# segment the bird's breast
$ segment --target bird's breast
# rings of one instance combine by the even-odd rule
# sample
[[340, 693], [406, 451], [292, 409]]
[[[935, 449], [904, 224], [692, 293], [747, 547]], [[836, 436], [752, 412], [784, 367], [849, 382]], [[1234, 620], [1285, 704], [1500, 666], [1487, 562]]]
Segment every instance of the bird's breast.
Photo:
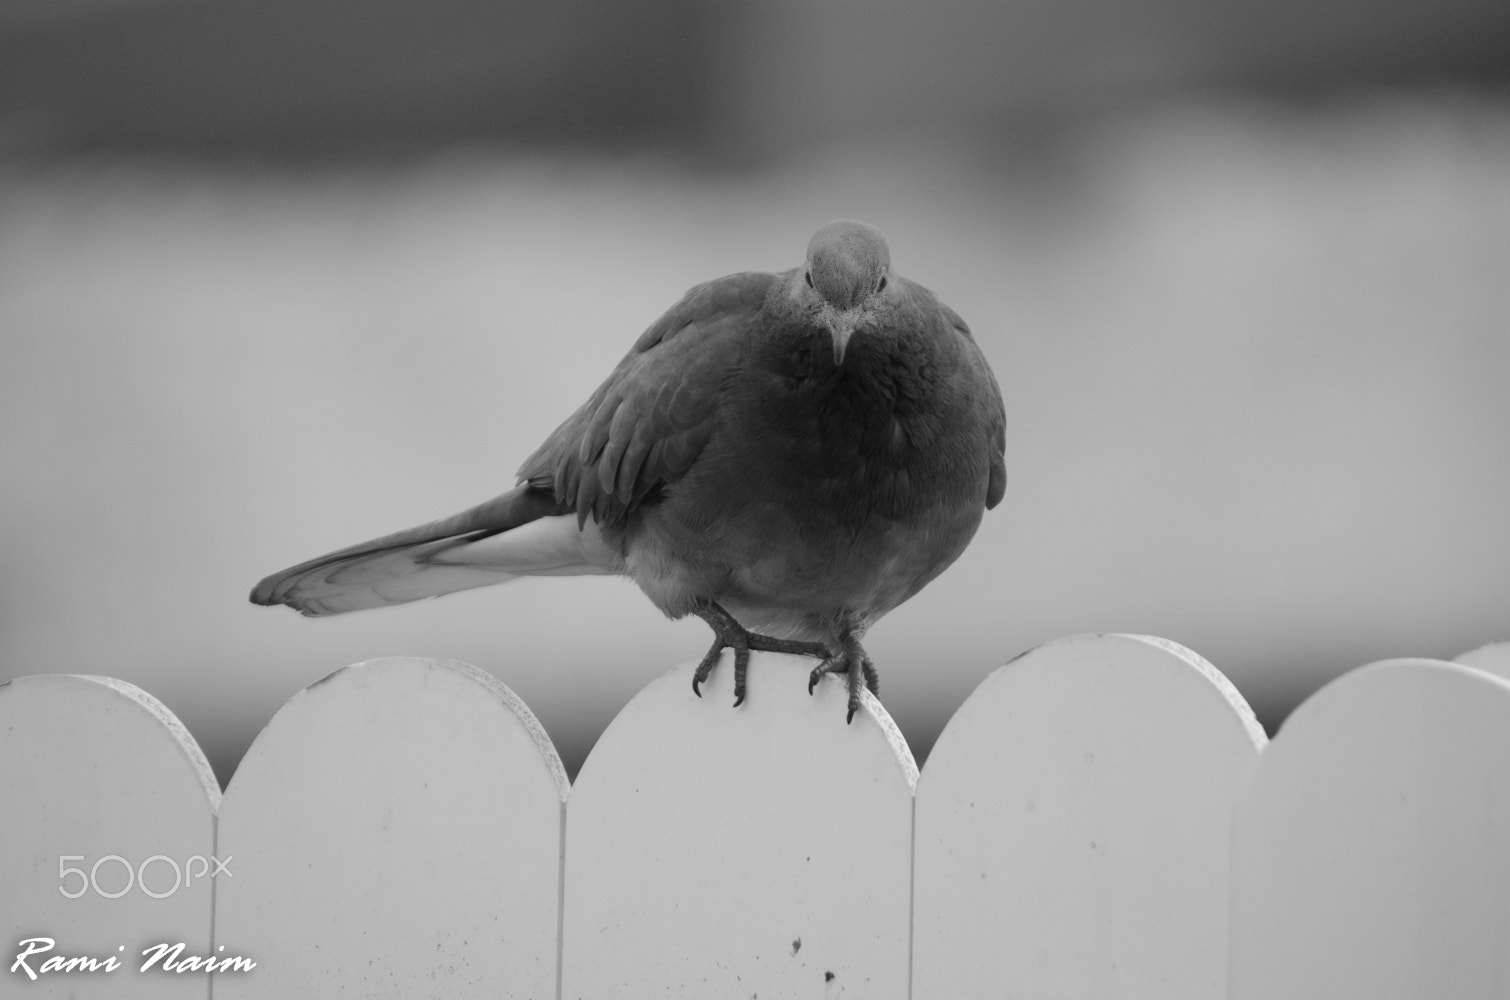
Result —
[[961, 442], [975, 443], [973, 426], [981, 417], [959, 406], [943, 382], [935, 353], [905, 337], [861, 328], [852, 339], [842, 364], [836, 364], [821, 326], [786, 330], [729, 379], [719, 438], [727, 458], [759, 473], [766, 489], [799, 506], [832, 510], [852, 525], [860, 515], [902, 518], [925, 510], [979, 476], [982, 464], [974, 448], [961, 448]]
[[766, 622], [787, 629], [840, 620], [869, 623], [910, 597], [958, 557], [980, 523], [991, 487], [996, 388], [964, 331], [924, 291], [914, 290], [903, 304], [857, 327], [837, 363], [831, 334], [814, 315], [796, 315], [772, 292], [760, 317], [752, 318], [740, 351], [721, 375], [711, 433], [686, 472], [634, 511], [620, 535], [628, 573], [672, 617], [694, 610], [699, 600], [716, 599], [751, 624]]
[[929, 353], [860, 330], [839, 366], [820, 330], [796, 330], [778, 338], [725, 381], [718, 430], [691, 471], [644, 519], [662, 551], [725, 567], [734, 586], [751, 599], [784, 597], [802, 605], [826, 595], [853, 605], [894, 607], [955, 558], [973, 534], [982, 514], [987, 472], [969, 414], [959, 410], [938, 381], [938, 365]]

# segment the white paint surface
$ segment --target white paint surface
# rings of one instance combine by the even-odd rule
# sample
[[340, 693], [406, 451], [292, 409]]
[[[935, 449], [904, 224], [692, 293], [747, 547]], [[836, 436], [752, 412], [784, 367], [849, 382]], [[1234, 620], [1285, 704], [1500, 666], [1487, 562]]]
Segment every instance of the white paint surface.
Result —
[[220, 819], [220, 850], [236, 855], [237, 875], [217, 897], [216, 936], [261, 962], [255, 976], [216, 976], [214, 997], [509, 998], [550, 998], [555, 996], [562, 803], [567, 785], [555, 751], [527, 708], [507, 688], [473, 666], [446, 661], [389, 657], [340, 670], [301, 692], [281, 709], [254, 743], [226, 792]]
[[991, 674], [956, 713], [928, 758], [917, 792], [913, 998], [920, 1000], [985, 997], [1066, 998], [1156, 997], [1166, 1000], [1220, 997], [1225, 982], [1230, 814], [1236, 797], [1265, 740], [1241, 695], [1201, 657], [1167, 640], [1116, 634], [1075, 636], [1042, 645]]
[[1506, 680], [1510, 680], [1510, 642], [1499, 642], [1485, 645], [1459, 655], [1453, 662], [1486, 671]]
[[[1381, 1000], [1510, 998], [1510, 681], [1494, 675], [1510, 646], [1483, 647], [1456, 663], [1392, 660], [1348, 674], [1303, 704], [1268, 748], [1239, 694], [1205, 660], [1165, 639], [1087, 634], [1043, 645], [991, 675], [953, 717], [920, 780], [904, 742], [875, 699], [846, 727], [843, 684], [832, 677], [807, 696], [808, 659], [756, 654], [746, 704], [734, 710], [728, 657], [696, 699], [685, 664], [645, 687], [603, 735], [571, 793], [547, 736], [510, 690], [478, 669], [447, 661], [386, 658], [339, 671], [294, 697], [263, 731], [222, 802], [196, 743], [158, 701], [110, 678], [46, 675], [0, 686], [0, 955], [25, 936], [52, 936], [65, 956], [125, 957], [157, 942], [185, 942], [189, 954], [244, 955], [259, 965], [243, 975], [72, 973], [33, 983], [0, 970], [0, 997], [243, 997], [910, 997], [1077, 997]], [[219, 856], [233, 874], [155, 899], [141, 892], [60, 896], [59, 862], [86, 870], [107, 854], [142, 861]], [[101, 867], [102, 889], [121, 886], [122, 866]], [[157, 862], [149, 885], [162, 890], [170, 868]]]
[[[212, 881], [200, 877], [184, 888], [180, 874], [190, 858], [214, 854], [214, 811], [220, 789], [193, 739], [159, 701], [128, 683], [105, 678], [70, 675], [22, 676], [0, 689], [0, 958], [0, 996], [106, 998], [204, 998], [209, 994], [206, 974], [141, 972], [142, 950], [160, 944], [186, 944], [185, 956], [209, 954]], [[114, 971], [41, 973], [42, 962], [54, 955], [118, 960]], [[54, 949], [26, 959], [39, 979], [11, 970], [24, 938], [52, 937]], [[70, 875], [60, 878], [60, 868], [77, 868], [94, 876]]]
[[769, 654], [752, 655], [746, 704], [732, 709], [732, 659], [727, 653], [698, 699], [689, 688], [693, 665], [677, 667], [641, 690], [604, 733], [584, 765], [569, 799], [562, 997], [587, 1000], [634, 997], [906, 998], [907, 992], [912, 793], [916, 772], [910, 753], [879, 703], [868, 696], [852, 725], [845, 725], [845, 686], [836, 678], [825, 678], [812, 698], [806, 691], [811, 659]]
[[1510, 995], [1510, 683], [1479, 670], [1438, 661], [1416, 659], [1386, 661], [1351, 672], [1320, 691], [1294, 712], [1265, 754], [1235, 818], [1231, 1000], [1412, 1000], [1441, 997], [1456, 1000], [1501, 1000]]

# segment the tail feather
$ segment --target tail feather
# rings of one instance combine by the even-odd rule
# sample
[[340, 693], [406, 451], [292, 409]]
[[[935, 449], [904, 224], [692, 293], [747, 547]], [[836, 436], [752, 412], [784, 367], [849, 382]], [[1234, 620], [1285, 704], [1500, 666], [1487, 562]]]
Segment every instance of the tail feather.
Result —
[[575, 516], [546, 491], [525, 485], [454, 516], [332, 552], [268, 576], [251, 591], [251, 602], [262, 605], [284, 604], [312, 617], [412, 601], [503, 582], [524, 575], [558, 575], [611, 572], [592, 524], [586, 532], [578, 528]]

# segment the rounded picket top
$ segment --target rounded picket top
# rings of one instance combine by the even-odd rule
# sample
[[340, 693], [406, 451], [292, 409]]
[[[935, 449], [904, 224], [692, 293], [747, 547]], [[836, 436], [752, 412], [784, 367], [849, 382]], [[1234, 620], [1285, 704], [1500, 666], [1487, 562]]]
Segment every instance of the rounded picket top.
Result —
[[555, 995], [561, 831], [567, 778], [549, 738], [525, 704], [492, 676], [462, 662], [386, 657], [339, 670], [291, 698], [260, 734], [232, 779], [220, 811], [219, 850], [234, 858], [235, 877], [217, 887], [216, 939], [259, 964], [250, 975], [215, 975], [216, 998], [255, 996], [519, 998]]
[[1143, 635], [1094, 634], [1069, 637], [1033, 649], [988, 676], [949, 721], [928, 759], [917, 788], [913, 996], [919, 999], [983, 996], [1154, 996], [1172, 998], [1220, 996], [1225, 982], [1230, 817], [1233, 805], [1265, 742], [1263, 731], [1237, 690], [1203, 658], [1173, 642]]
[[1504, 679], [1510, 680], [1510, 641], [1487, 644], [1462, 654], [1455, 658], [1453, 662], [1485, 671]]
[[732, 663], [726, 655], [698, 697], [691, 691], [692, 663], [675, 668], [640, 691], [608, 727], [583, 765], [568, 801], [561, 996], [591, 1000], [635, 995], [698, 998], [716, 996], [861, 996], [878, 999], [907, 997], [912, 794], [917, 772], [910, 751], [879, 702], [867, 695], [852, 724], [845, 725], [845, 685], [826, 677], [810, 698], [807, 685], [812, 659], [759, 653], [751, 656], [748, 699], [733, 709]]
[[1236, 814], [1234, 836], [1232, 974], [1229, 996], [1234, 1000], [1452, 997], [1456, 1000], [1500, 1000], [1510, 994], [1510, 712], [1510, 682], [1477, 669], [1438, 660], [1389, 660], [1353, 671], [1323, 688], [1294, 711], [1264, 755]]
[[[204, 997], [205, 976], [142, 971], [143, 951], [160, 944], [185, 944], [184, 957], [207, 955], [211, 942], [211, 882], [205, 877], [214, 848], [214, 814], [221, 792], [207, 760], [179, 720], [155, 698], [127, 682], [105, 677], [55, 674], [21, 677], [0, 686], [0, 797], [6, 815], [0, 825], [0, 940], [6, 947], [5, 979], [19, 982], [18, 996], [37, 988], [44, 994], [86, 997]], [[115, 961], [100, 972], [43, 973], [45, 960], [58, 955]], [[23, 951], [32, 952], [17, 969], [12, 964]]]

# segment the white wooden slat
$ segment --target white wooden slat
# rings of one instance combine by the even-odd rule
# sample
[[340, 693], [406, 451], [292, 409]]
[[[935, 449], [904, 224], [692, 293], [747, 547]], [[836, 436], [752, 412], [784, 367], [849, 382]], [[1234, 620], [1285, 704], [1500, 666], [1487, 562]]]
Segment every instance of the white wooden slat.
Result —
[[852, 725], [845, 725], [844, 685], [826, 678], [812, 698], [806, 690], [811, 659], [770, 654], [753, 655], [746, 704], [732, 708], [732, 658], [727, 654], [698, 699], [690, 689], [691, 664], [675, 668], [643, 689], [607, 728], [583, 766], [568, 801], [562, 997], [578, 1000], [636, 997], [860, 997], [876, 1000], [907, 997], [912, 792], [917, 771], [905, 743], [878, 702], [868, 696]]
[[[214, 854], [214, 811], [220, 792], [207, 761], [181, 724], [160, 702], [128, 683], [106, 678], [71, 675], [42, 675], [19, 678], [0, 687], [0, 957], [0, 995], [11, 997], [206, 998], [210, 984], [206, 973], [141, 972], [144, 948], [184, 943], [183, 960], [211, 954], [211, 882], [203, 877], [182, 885], [182, 872], [189, 859]], [[46, 959], [56, 955], [116, 960], [114, 971], [41, 973]], [[52, 938], [55, 946], [24, 961], [39, 977], [33, 982], [16, 963], [23, 938]], [[77, 868], [88, 874], [60, 877], [60, 867]]]
[[990, 675], [955, 714], [929, 756], [917, 790], [913, 997], [917, 1000], [987, 997], [1077, 998], [1116, 997], [1201, 998], [1219, 997], [1224, 986], [1230, 813], [1266, 739], [1237, 690], [1201, 657], [1174, 643], [1150, 637], [1110, 634], [1073, 636], [1038, 647]]
[[552, 998], [556, 992], [561, 826], [567, 781], [553, 747], [527, 707], [503, 685], [475, 667], [448, 661], [388, 657], [343, 669], [307, 688], [283, 707], [254, 743], [229, 786], [220, 811], [220, 851], [235, 856], [235, 880], [218, 887], [216, 937], [260, 962], [254, 975], [214, 977], [215, 998], [355, 997]]
[[1462, 654], [1455, 658], [1453, 662], [1483, 670], [1510, 681], [1510, 642], [1498, 642], [1488, 644]]
[[1390, 1000], [1428, 997], [1479, 1000], [1510, 998], [1510, 682], [1461, 665], [1420, 659], [1386, 661], [1348, 673], [1311, 697], [1293, 713], [1264, 755], [1236, 815], [1231, 1000]]

